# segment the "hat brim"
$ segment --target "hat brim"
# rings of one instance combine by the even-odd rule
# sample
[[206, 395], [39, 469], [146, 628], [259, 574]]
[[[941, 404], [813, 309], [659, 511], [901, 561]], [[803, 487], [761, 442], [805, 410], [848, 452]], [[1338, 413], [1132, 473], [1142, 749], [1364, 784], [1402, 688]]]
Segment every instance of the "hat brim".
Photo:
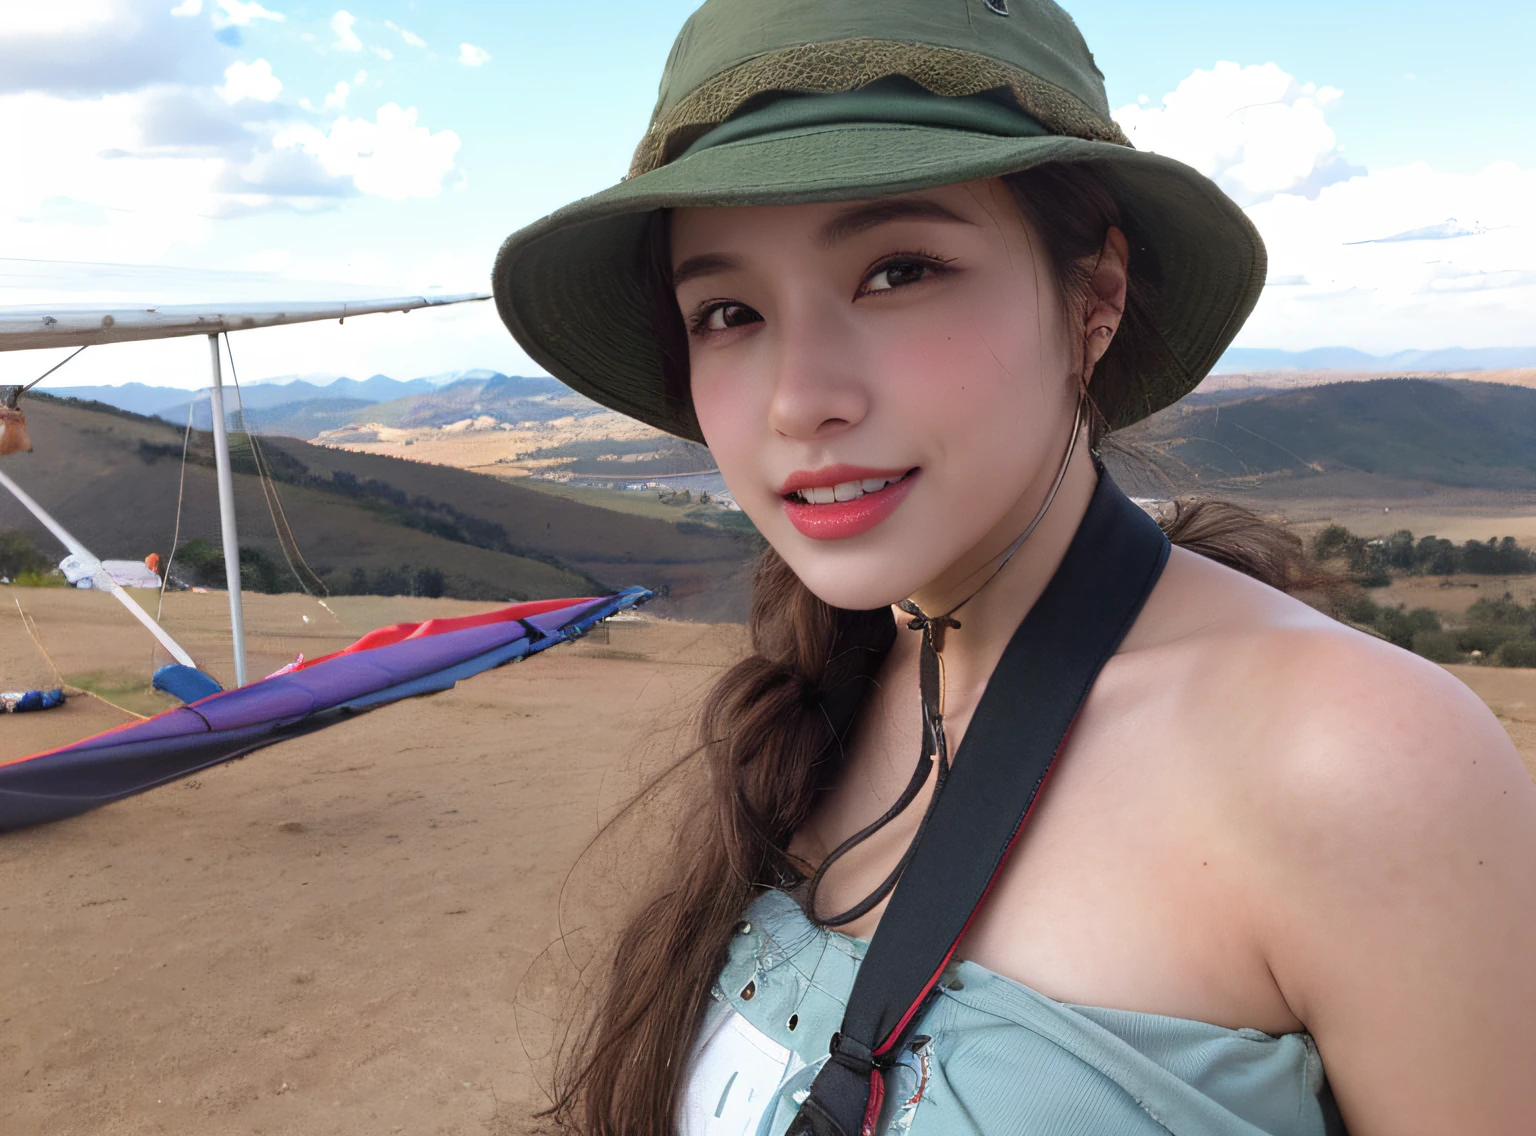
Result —
[[571, 205], [511, 235], [498, 253], [493, 274], [495, 299], [503, 321], [529, 357], [574, 389], [598, 402], [675, 435], [703, 442], [690, 406], [671, 405], [665, 395], [655, 310], [647, 288], [646, 219], [652, 211], [668, 208], [794, 204], [875, 198], [1012, 173], [1050, 162], [1090, 162], [1117, 203], [1132, 246], [1131, 271], [1150, 284], [1152, 324], [1163, 340], [1160, 366], [1143, 376], [1144, 390], [1129, 418], [1108, 424], [1116, 429], [1170, 404], [1198, 385], [1233, 339], [1262, 292], [1267, 265], [1263, 241], [1241, 209], [1206, 177], [1176, 160], [1114, 144], [1058, 135], [1018, 138], [907, 124], [859, 123], [809, 127], [705, 148]]

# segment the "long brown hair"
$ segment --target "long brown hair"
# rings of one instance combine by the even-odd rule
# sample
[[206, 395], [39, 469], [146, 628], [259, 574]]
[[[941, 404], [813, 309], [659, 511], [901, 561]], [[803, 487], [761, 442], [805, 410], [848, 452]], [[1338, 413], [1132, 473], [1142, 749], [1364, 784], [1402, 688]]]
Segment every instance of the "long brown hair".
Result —
[[[701, 708], [699, 753], [708, 772], [702, 805], [681, 825], [669, 881], [621, 931], [606, 979], [597, 986], [584, 1026], [557, 1065], [555, 1103], [547, 1115], [590, 1136], [660, 1136], [673, 1132], [685, 1066], [733, 930], [755, 893], [801, 881], [815, 868], [791, 857], [788, 845], [822, 790], [836, 779], [841, 751], [837, 728], [824, 709], [829, 695], [845, 690], [862, 663], [854, 646], [867, 640], [870, 614], [833, 608], [814, 596], [770, 548], [757, 565], [749, 620], [750, 654], [716, 682]], [[1049, 164], [1005, 178], [1045, 251], [1069, 311], [1081, 310], [1093, 265], [1110, 226], [1123, 226], [1117, 205], [1089, 164]], [[1171, 504], [1160, 521], [1172, 541], [1286, 590], [1317, 585], [1299, 538], [1237, 505], [1185, 499]], [[1111, 423], [1132, 418], [1142, 366], [1164, 348], [1146, 303], [1158, 266], [1144, 264], [1134, 275], [1120, 329], [1092, 374], [1090, 442], [1097, 447]], [[682, 320], [670, 287], [665, 217], [659, 214], [653, 228], [654, 300], [660, 325], [674, 335], [664, 351], [670, 398], [688, 399], [687, 355]], [[1133, 264], [1149, 254], [1129, 230]]]

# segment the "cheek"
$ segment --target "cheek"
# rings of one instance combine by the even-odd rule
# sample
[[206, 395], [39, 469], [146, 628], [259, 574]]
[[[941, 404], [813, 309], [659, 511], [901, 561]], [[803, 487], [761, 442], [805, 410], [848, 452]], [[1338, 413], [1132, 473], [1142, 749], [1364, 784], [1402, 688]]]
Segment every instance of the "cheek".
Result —
[[702, 433], [734, 495], [739, 495], [732, 475], [758, 459], [767, 441], [764, 426], [764, 408], [756, 388], [747, 375], [716, 376], [695, 365], [691, 393], [695, 415]]
[[991, 465], [998, 475], [1015, 460], [1025, 458], [1030, 446], [1020, 444], [1058, 410], [1064, 384], [1044, 352], [1034, 319], [1022, 319], [1019, 308], [1011, 305], [1002, 310], [951, 311], [945, 318], [910, 322], [878, 345], [883, 397], [890, 409], [943, 465], [964, 468]]

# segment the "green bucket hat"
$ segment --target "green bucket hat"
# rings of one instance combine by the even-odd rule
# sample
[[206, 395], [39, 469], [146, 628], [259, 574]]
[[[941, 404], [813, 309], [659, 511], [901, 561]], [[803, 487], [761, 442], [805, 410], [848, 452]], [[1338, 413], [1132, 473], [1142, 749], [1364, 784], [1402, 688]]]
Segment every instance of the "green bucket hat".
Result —
[[499, 314], [527, 355], [574, 389], [613, 409], [684, 438], [703, 441], [689, 401], [668, 394], [663, 378], [663, 338], [657, 334], [649, 218], [656, 210], [695, 206], [776, 205], [874, 198], [1017, 172], [1048, 162], [1089, 162], [1117, 202], [1132, 249], [1131, 272], [1149, 284], [1158, 364], [1144, 372], [1140, 397], [1108, 426], [1117, 429], [1176, 401], [1202, 380], [1243, 324], [1262, 290], [1267, 262], [1261, 238], [1241, 210], [1213, 182], [1181, 162], [1134, 149], [1111, 117], [1101, 75], [1071, 17], [1049, 0], [707, 0], [683, 26], [667, 62], [652, 119], [625, 180], [514, 233], [501, 247], [492, 275]]

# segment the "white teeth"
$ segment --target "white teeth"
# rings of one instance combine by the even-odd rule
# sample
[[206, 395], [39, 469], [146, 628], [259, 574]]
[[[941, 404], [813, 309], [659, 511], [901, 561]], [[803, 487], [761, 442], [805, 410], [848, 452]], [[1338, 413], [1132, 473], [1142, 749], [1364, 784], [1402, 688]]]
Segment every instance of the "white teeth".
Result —
[[811, 504], [825, 504], [855, 500], [868, 493], [876, 492], [905, 478], [906, 473], [894, 478], [867, 478], [860, 481], [849, 481], [829, 487], [820, 487], [808, 488], [795, 491], [792, 495], [803, 502]]

